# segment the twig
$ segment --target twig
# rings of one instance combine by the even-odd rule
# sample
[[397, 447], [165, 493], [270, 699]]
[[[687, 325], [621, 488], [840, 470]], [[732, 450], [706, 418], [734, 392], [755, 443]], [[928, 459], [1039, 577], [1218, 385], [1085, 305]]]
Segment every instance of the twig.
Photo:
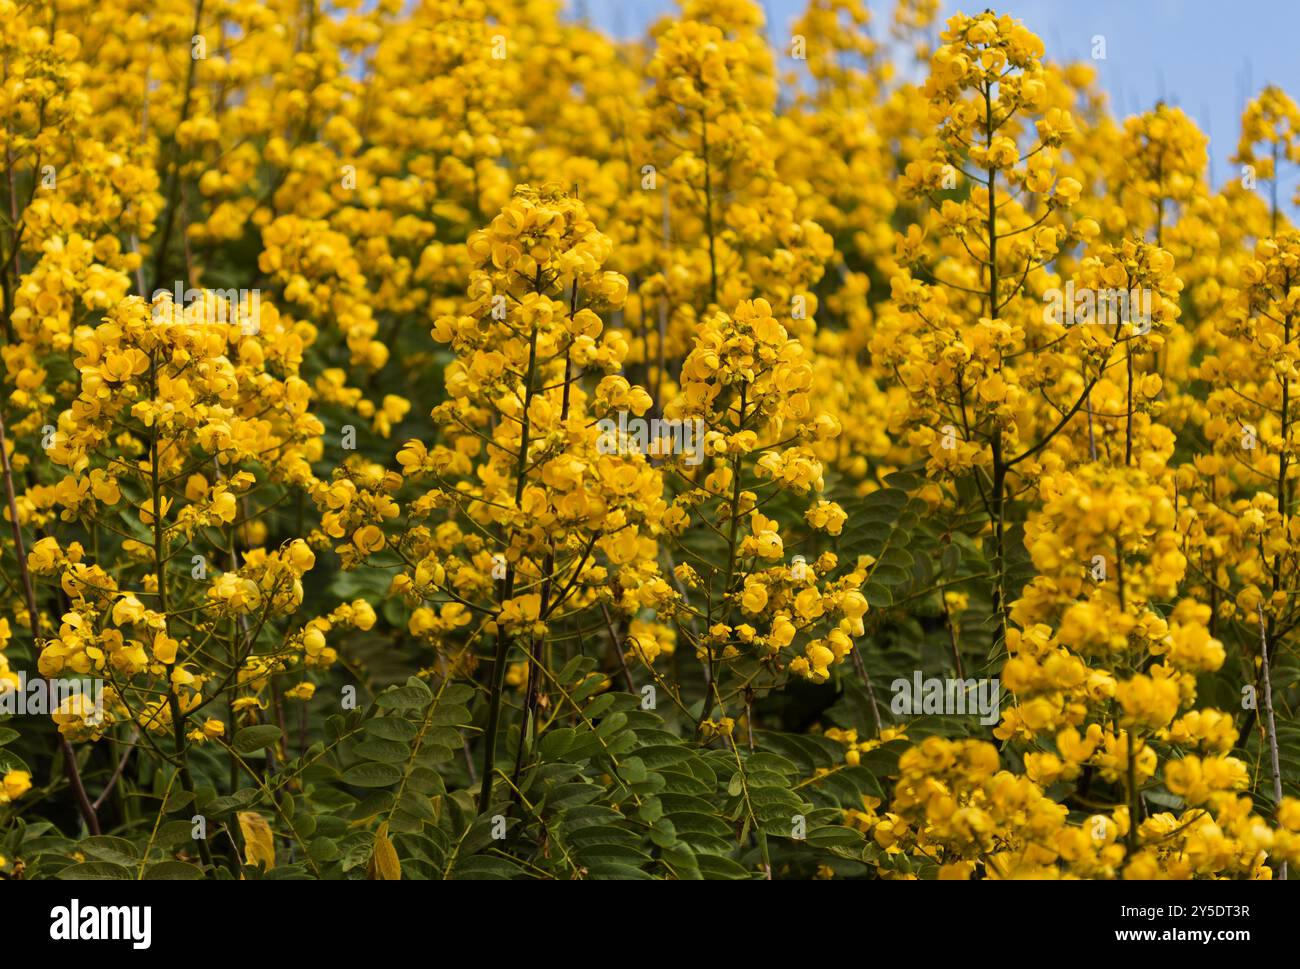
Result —
[[139, 734], [139, 730], [133, 729], [130, 740], [124, 753], [120, 759], [114, 772], [100, 796], [92, 803], [92, 807], [97, 810], [109, 795], [120, 778], [131, 755], [135, 748]]
[[[1275, 804], [1275, 812], [1280, 805], [1283, 795], [1279, 751], [1272, 699], [1269, 656], [1262, 602], [1256, 604], [1260, 627], [1260, 640], [1264, 705], [1267, 727], [1266, 731], [1270, 754]], [[1283, 860], [1280, 870], [1280, 879], [1284, 881], [1288, 878], [1287, 862]]]
[[[34, 645], [39, 652], [37, 641], [40, 631], [40, 622], [33, 583], [27, 564], [27, 558], [19, 518], [12, 471], [8, 457], [4, 421], [0, 414], [0, 470], [2, 470], [19, 572], [22, 580]], [[75, 752], [66, 736], [60, 734], [60, 744], [65, 763], [65, 769], [81, 813], [91, 834], [97, 835], [101, 833], [95, 809], [89, 799], [77, 765]]]

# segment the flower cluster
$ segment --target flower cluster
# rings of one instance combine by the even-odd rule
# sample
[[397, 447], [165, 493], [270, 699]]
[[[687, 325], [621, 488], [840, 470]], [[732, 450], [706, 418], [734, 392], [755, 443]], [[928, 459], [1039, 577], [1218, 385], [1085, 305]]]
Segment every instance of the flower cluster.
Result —
[[[808, 0], [783, 38], [756, 0], [683, 0], [636, 41], [611, 38], [547, 0], [440, 0], [339, 4], [153, 3], [0, 0], [0, 527], [0, 875], [123, 870], [127, 841], [142, 874], [253, 877], [474, 877], [1276, 878], [1300, 868], [1296, 643], [1300, 630], [1300, 239], [1286, 195], [1300, 155], [1300, 109], [1271, 86], [1245, 106], [1230, 181], [1211, 182], [1206, 133], [1171, 103], [1115, 119], [1090, 65], [1061, 63], [1010, 13], [956, 14], [938, 26], [936, 0], [901, 0], [882, 26], [862, 0]], [[176, 838], [199, 815], [209, 835]], [[508, 817], [509, 838], [479, 834]]]

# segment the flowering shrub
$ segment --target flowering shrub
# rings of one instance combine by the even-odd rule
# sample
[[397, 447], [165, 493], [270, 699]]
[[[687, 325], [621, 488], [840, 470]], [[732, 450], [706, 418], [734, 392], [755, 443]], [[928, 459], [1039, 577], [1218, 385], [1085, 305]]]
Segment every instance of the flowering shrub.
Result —
[[1090, 65], [1058, 63], [1015, 18], [988, 12], [935, 24], [936, 3], [902, 1], [883, 38], [861, 0], [812, 0], [777, 48], [756, 0], [684, 0], [640, 42], [616, 41], [543, 0], [296, 3], [0, 1], [0, 358], [0, 465], [5, 489], [0, 598], [0, 878], [1280, 878], [1300, 866], [1300, 516], [1300, 242], [1282, 186], [1300, 158], [1300, 109], [1272, 86], [1246, 106], [1232, 181], [1209, 184], [1206, 136], [1175, 106], [1112, 118]]

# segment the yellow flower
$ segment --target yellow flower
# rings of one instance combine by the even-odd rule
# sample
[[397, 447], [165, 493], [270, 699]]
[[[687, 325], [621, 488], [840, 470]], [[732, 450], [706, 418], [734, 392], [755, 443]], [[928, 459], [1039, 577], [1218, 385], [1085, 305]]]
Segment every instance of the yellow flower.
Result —
[[11, 770], [6, 772], [0, 785], [0, 793], [6, 803], [17, 799], [31, 789], [31, 775], [27, 771], [19, 770]]
[[163, 632], [155, 633], [152, 649], [152, 653], [155, 660], [160, 663], [169, 664], [175, 663], [177, 654], [178, 642]]

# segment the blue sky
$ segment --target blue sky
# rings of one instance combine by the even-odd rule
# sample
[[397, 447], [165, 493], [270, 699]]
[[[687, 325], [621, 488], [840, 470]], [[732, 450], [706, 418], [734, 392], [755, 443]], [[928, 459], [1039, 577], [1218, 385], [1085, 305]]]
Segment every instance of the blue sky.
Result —
[[[1097, 62], [1100, 82], [1111, 98], [1112, 110], [1121, 117], [1146, 110], [1161, 98], [1184, 109], [1211, 136], [1211, 175], [1216, 186], [1236, 173], [1227, 160], [1235, 149], [1241, 111], [1245, 101], [1267, 83], [1276, 83], [1300, 101], [1300, 61], [1296, 49], [1296, 27], [1300, 22], [1300, 5], [1294, 0], [1004, 0], [954, 3], [944, 0], [944, 16], [961, 9], [970, 14], [988, 7], [1020, 18], [1044, 40], [1049, 56], [1060, 59], [1089, 59], [1094, 35], [1106, 38], [1106, 60]], [[594, 22], [627, 35], [637, 34], [653, 19], [676, 8], [670, 0], [569, 0], [570, 10], [584, 6]], [[804, 0], [765, 0], [771, 36], [779, 37], [802, 8]], [[888, 24], [893, 8], [892, 2], [870, 0], [876, 24]], [[1285, 196], [1295, 191], [1297, 174], [1283, 171]]]

